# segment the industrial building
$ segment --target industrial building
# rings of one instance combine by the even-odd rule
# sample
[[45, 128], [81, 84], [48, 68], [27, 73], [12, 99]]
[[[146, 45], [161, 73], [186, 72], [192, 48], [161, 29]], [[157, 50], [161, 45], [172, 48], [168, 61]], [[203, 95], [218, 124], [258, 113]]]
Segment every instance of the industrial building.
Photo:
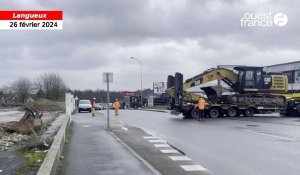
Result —
[[300, 61], [294, 61], [296, 62], [291, 62], [279, 64], [267, 66], [263, 69], [267, 72], [276, 72], [285, 74], [288, 78], [289, 87], [289, 91], [300, 91]]

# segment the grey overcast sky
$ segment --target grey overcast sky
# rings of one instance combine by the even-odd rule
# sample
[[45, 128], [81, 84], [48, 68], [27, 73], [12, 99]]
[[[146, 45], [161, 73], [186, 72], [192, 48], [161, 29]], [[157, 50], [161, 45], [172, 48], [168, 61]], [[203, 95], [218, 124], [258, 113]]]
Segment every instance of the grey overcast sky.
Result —
[[[179, 72], [184, 73], [184, 79], [189, 78], [209, 68], [225, 64], [263, 66], [300, 60], [300, 25], [299, 21], [300, 13], [300, 1], [284, 0], [91, 0], [87, 1], [75, 0], [0, 0], [0, 10], [64, 10], [64, 29], [60, 31], [0, 31], [0, 87], [9, 84], [19, 77], [24, 76], [34, 80], [38, 75], [48, 72], [55, 72], [61, 75], [71, 89], [105, 89], [106, 85], [102, 81], [102, 72], [114, 72], [114, 81], [111, 85], [112, 90], [135, 90], [140, 89], [140, 65], [129, 57], [139, 58], [143, 64], [143, 88], [151, 88], [153, 82], [166, 81], [167, 75]], [[246, 12], [257, 13], [274, 13], [283, 12], [288, 16], [288, 24], [282, 27], [275, 26], [269, 27], [241, 27], [240, 19]]]

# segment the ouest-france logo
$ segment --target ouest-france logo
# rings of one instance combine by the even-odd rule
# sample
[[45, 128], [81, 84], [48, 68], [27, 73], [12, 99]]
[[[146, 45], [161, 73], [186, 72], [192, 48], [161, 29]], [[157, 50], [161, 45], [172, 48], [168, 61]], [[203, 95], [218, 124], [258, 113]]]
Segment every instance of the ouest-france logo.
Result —
[[275, 13], [274, 16], [271, 12], [261, 13], [257, 13], [247, 12], [241, 17], [240, 21], [241, 27], [271, 27], [273, 26], [282, 27], [286, 25], [287, 25], [288, 19], [287, 15], [286, 14], [281, 12], [279, 13]]

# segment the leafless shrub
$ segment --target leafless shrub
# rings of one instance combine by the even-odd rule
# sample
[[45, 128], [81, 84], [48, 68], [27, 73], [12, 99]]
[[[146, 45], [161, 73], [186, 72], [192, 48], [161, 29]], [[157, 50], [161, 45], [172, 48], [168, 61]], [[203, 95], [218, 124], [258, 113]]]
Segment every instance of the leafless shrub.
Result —
[[28, 98], [29, 98], [29, 94], [31, 93], [33, 89], [33, 85], [30, 79], [29, 79], [25, 77], [21, 77], [14, 82], [13, 83], [11, 87], [13, 91], [17, 94], [18, 101], [21, 103], [25, 103]]
[[48, 99], [55, 100], [60, 100], [64, 99], [64, 94], [67, 88], [66, 87], [64, 80], [58, 74], [54, 73], [48, 73], [41, 75], [37, 80], [37, 84], [36, 82], [37, 87], [43, 96]]

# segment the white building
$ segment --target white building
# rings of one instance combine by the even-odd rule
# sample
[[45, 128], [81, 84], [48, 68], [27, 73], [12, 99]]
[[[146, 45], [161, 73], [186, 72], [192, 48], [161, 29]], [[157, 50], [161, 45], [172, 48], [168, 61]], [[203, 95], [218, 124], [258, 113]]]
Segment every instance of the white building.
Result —
[[285, 63], [273, 65], [264, 67], [264, 70], [267, 72], [272, 72], [281, 73], [285, 74], [288, 78], [289, 86], [289, 90], [300, 90], [300, 61], [297, 61], [293, 62]]

